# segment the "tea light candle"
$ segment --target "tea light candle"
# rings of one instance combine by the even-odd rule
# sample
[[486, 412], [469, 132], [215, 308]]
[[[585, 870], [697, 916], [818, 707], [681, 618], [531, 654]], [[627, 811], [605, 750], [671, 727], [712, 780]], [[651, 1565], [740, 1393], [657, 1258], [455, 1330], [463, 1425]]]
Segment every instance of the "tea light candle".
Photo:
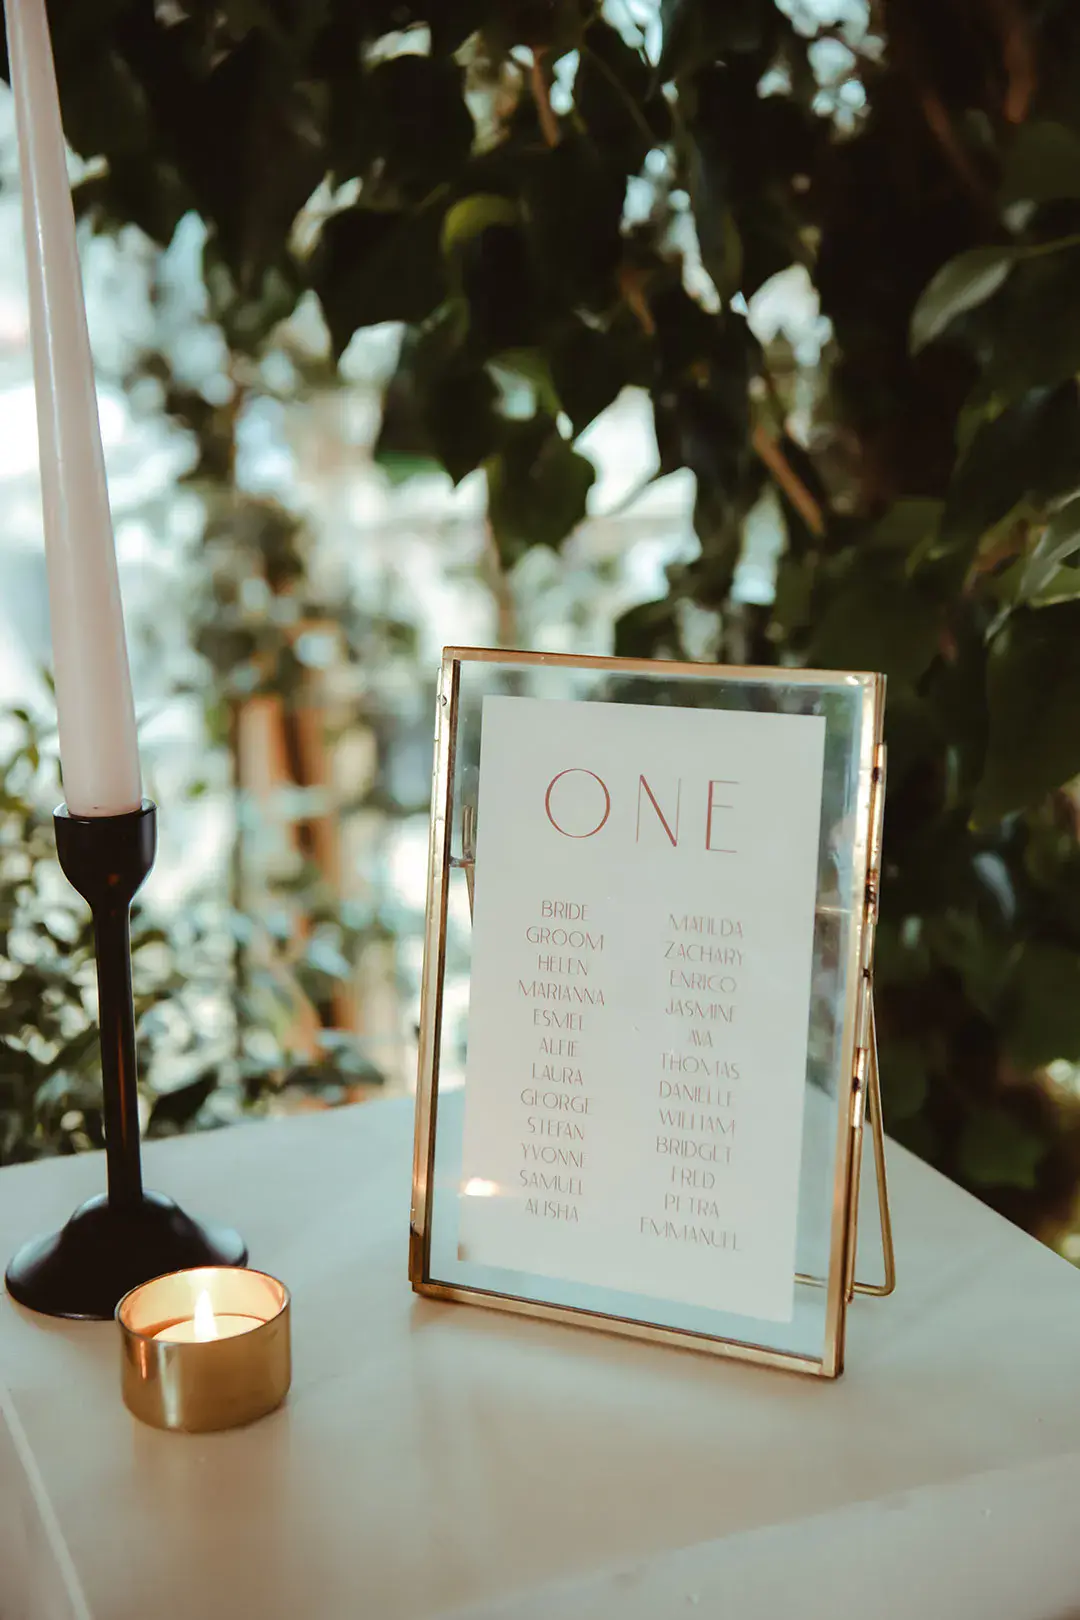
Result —
[[158, 1341], [181, 1343], [204, 1343], [245, 1333], [261, 1325], [264, 1318], [247, 1315], [219, 1314], [215, 1313], [209, 1290], [203, 1289], [196, 1301], [193, 1319], [179, 1321], [159, 1330], [153, 1337]]
[[248, 1423], [277, 1407], [284, 1400], [291, 1378], [289, 1295], [283, 1284], [263, 1273], [235, 1267], [211, 1267], [166, 1274], [129, 1292], [116, 1309], [123, 1347], [122, 1390], [125, 1403], [136, 1417], [158, 1428], [203, 1433]]

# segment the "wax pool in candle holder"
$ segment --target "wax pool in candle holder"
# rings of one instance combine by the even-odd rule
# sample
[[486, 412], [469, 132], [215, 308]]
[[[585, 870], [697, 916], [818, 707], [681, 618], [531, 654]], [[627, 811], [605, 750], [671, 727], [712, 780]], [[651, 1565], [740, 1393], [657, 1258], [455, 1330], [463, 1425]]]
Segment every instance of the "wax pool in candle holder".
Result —
[[208, 1343], [249, 1332], [263, 1325], [265, 1318], [248, 1315], [215, 1313], [209, 1294], [205, 1289], [198, 1297], [193, 1317], [175, 1322], [157, 1331], [153, 1336], [157, 1341], [179, 1343]]

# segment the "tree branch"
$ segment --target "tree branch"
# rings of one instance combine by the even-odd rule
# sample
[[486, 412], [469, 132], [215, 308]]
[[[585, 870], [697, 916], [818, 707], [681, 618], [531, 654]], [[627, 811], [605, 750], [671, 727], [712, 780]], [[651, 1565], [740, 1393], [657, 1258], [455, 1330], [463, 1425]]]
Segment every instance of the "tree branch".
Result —
[[752, 436], [753, 449], [813, 534], [821, 538], [826, 532], [825, 517], [821, 506], [791, 466], [780, 447], [769, 435], [766, 429], [760, 424], [754, 428]]
[[559, 124], [551, 104], [550, 87], [544, 65], [544, 52], [534, 50], [532, 64], [530, 70], [530, 86], [544, 140], [549, 149], [559, 145], [560, 135]]

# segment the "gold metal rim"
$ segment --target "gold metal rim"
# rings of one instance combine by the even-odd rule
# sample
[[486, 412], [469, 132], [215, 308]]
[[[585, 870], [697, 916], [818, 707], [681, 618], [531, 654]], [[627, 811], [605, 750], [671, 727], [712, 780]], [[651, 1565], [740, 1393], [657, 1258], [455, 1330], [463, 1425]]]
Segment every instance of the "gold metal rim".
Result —
[[[134, 1307], [141, 1303], [152, 1304], [158, 1290], [166, 1295], [183, 1279], [195, 1279], [202, 1273], [213, 1276], [216, 1286], [220, 1279], [227, 1287], [231, 1272], [244, 1279], [255, 1278], [266, 1285], [267, 1294], [276, 1301], [274, 1312], [260, 1321], [259, 1326], [250, 1329], [248, 1336], [260, 1333], [281, 1317], [291, 1307], [291, 1295], [285, 1284], [271, 1274], [251, 1267], [210, 1266], [169, 1272], [138, 1285], [127, 1292], [116, 1306], [115, 1317], [124, 1332], [134, 1339], [147, 1343], [154, 1341], [155, 1335], [166, 1324], [182, 1319], [184, 1313], [157, 1315], [154, 1328], [137, 1326], [131, 1319]], [[215, 1306], [220, 1315], [228, 1312], [228, 1300], [215, 1300]], [[239, 1302], [237, 1308], [239, 1314], [253, 1314]]]

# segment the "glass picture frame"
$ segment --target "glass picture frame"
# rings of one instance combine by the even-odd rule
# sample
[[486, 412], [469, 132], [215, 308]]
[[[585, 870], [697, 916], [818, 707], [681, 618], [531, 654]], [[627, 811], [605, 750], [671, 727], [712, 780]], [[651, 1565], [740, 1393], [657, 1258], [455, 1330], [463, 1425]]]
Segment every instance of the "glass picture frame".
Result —
[[[449, 647], [438, 689], [411, 1225], [410, 1280], [418, 1293], [599, 1328], [832, 1378], [842, 1370], [846, 1308], [854, 1292], [884, 1293], [893, 1281], [873, 1032], [872, 963], [884, 797], [884, 678], [874, 673], [749, 668]], [[854, 1279], [862, 1132], [871, 1099], [886, 1280], [865, 1286]]]

